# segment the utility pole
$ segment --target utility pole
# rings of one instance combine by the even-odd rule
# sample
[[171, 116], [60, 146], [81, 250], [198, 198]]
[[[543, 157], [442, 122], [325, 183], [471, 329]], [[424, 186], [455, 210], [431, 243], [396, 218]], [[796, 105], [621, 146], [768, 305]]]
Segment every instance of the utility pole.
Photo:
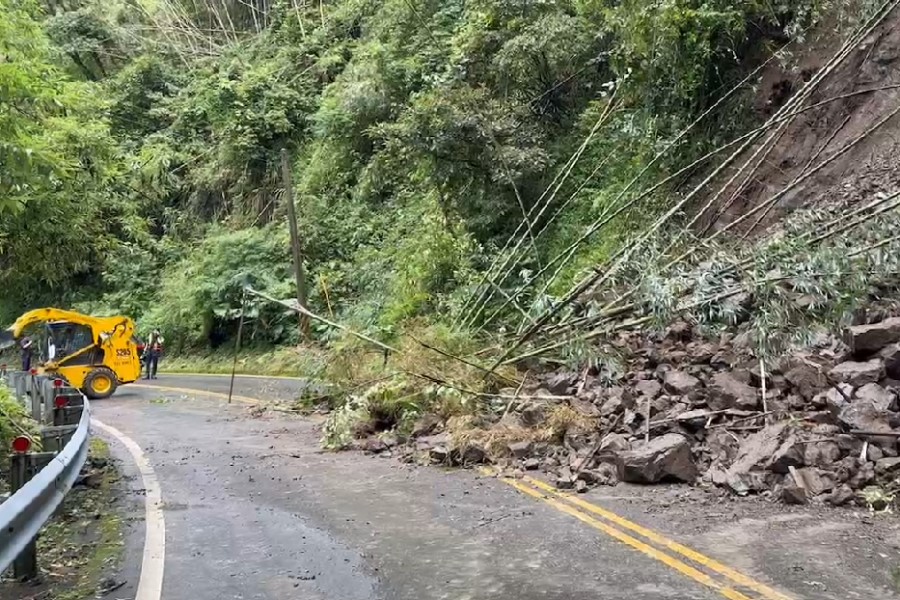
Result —
[[242, 332], [244, 324], [244, 320], [245, 314], [247, 293], [246, 288], [242, 291], [241, 308], [240, 319], [238, 328], [233, 360], [233, 364], [228, 395], [228, 404], [231, 404], [235, 379], [237, 362], [242, 340]]
[[[306, 281], [294, 202], [291, 168], [287, 149], [282, 148], [280, 154], [283, 185], [284, 191], [284, 200], [286, 204], [291, 241], [294, 271], [296, 283], [297, 299], [299, 306], [305, 309], [307, 308], [307, 298]], [[301, 313], [300, 318], [301, 335], [305, 339], [309, 339], [309, 318]]]

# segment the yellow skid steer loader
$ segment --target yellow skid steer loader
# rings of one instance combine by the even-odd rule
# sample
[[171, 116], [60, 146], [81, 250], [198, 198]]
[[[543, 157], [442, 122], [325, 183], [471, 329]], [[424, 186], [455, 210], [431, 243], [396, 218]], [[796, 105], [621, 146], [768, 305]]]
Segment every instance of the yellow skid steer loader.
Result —
[[43, 308], [24, 313], [8, 330], [0, 331], [0, 350], [15, 344], [24, 335], [27, 328], [37, 324], [45, 324], [48, 338], [55, 351], [37, 371], [51, 375], [58, 375], [91, 399], [106, 398], [113, 394], [119, 385], [135, 382], [141, 376], [141, 364], [134, 332], [134, 323], [129, 317], [93, 317], [75, 312], [52, 308]]

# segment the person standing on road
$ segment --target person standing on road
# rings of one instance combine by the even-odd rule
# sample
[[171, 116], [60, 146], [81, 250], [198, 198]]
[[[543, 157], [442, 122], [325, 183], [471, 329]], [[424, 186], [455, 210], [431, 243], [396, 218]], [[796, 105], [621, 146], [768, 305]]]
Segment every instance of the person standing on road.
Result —
[[164, 340], [158, 329], [154, 329], [149, 338], [147, 343], [145, 352], [147, 368], [147, 372], [146, 379], [157, 379], [157, 373], [158, 363], [162, 353]]
[[33, 340], [29, 337], [25, 336], [21, 341], [22, 359], [22, 372], [30, 372], [33, 355]]

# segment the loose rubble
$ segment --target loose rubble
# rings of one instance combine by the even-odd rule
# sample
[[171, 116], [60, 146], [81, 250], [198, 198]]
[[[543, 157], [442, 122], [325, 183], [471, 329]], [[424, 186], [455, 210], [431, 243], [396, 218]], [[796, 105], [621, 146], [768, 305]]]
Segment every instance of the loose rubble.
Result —
[[[869, 486], [900, 487], [900, 317], [851, 327], [843, 338], [823, 335], [814, 346], [763, 369], [742, 340], [726, 333], [715, 343], [700, 338], [683, 322], [661, 335], [626, 334], [618, 341], [623, 354], [629, 357], [625, 376], [612, 382], [606, 372], [554, 372], [519, 391], [521, 398], [500, 415], [485, 417], [460, 440], [437, 415], [424, 414], [414, 424], [407, 444], [394, 449], [407, 459], [449, 465], [495, 464], [506, 475], [519, 478], [527, 472], [544, 471], [557, 488], [584, 491], [593, 486], [637, 483], [682, 482], [738, 495], [760, 494], [791, 504], [826, 503], [835, 506], [863, 503]], [[572, 421], [561, 434], [548, 432], [549, 422], [564, 409]], [[357, 446], [375, 454], [395, 445], [369, 442]], [[503, 389], [503, 397], [515, 396], [517, 389]]]

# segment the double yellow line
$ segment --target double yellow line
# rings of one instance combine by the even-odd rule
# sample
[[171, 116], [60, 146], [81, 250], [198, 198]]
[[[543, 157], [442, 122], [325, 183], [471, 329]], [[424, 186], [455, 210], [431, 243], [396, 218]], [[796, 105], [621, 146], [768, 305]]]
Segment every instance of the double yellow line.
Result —
[[[522, 480], [500, 477], [499, 479], [517, 490], [585, 523], [651, 558], [660, 562], [687, 577], [713, 590], [729, 600], [795, 600], [790, 597], [740, 572], [675, 541], [669, 539], [654, 531], [626, 519], [610, 511], [573, 495], [562, 492], [542, 481], [526, 476]], [[484, 468], [480, 470], [485, 475], [496, 476], [496, 470]]]
[[[562, 492], [542, 481], [527, 476], [521, 480], [501, 477], [498, 479], [529, 496], [600, 531], [691, 579], [713, 590], [729, 600], [795, 600], [790, 597], [701, 553], [577, 496]], [[186, 394], [198, 394], [223, 399], [227, 399], [227, 394], [211, 391], [165, 386], [135, 384], [131, 387]], [[246, 404], [260, 404], [260, 399], [234, 395], [233, 400]], [[498, 473], [493, 469], [485, 467], [480, 470], [482, 474], [494, 477]]]

